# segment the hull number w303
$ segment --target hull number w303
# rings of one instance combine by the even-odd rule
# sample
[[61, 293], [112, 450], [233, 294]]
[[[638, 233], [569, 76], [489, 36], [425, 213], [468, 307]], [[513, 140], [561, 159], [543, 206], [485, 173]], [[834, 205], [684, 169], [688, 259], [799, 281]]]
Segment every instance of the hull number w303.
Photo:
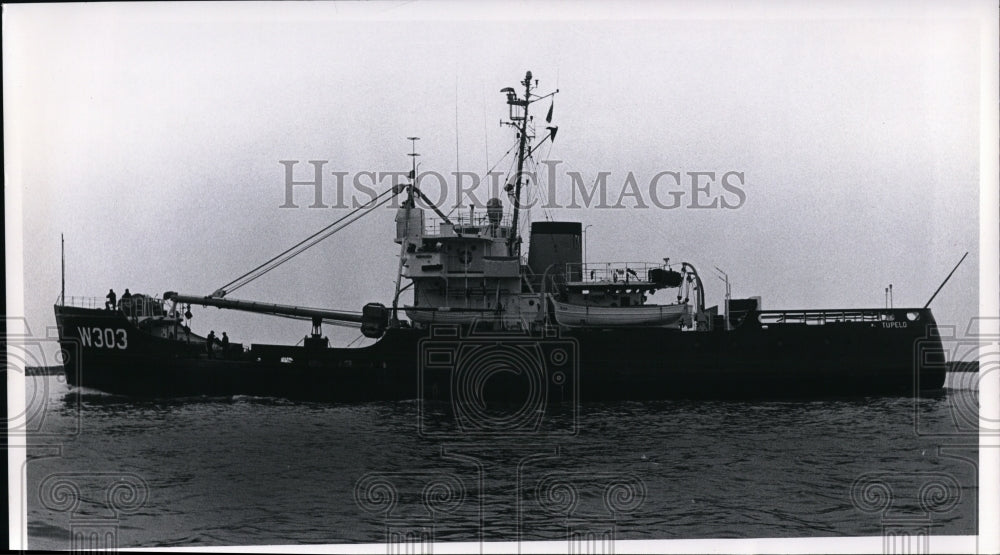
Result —
[[125, 329], [115, 328], [78, 327], [78, 331], [81, 342], [84, 347], [90, 347], [127, 350], [127, 333]]

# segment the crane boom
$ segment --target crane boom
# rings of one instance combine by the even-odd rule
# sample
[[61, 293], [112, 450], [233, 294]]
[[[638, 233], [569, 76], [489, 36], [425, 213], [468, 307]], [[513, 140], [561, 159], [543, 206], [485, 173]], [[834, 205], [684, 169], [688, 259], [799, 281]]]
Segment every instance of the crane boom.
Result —
[[164, 293], [164, 298], [177, 303], [216, 307], [265, 314], [303, 317], [354, 323], [362, 323], [364, 314], [343, 311], [267, 303], [253, 301], [179, 294], [174, 292]]

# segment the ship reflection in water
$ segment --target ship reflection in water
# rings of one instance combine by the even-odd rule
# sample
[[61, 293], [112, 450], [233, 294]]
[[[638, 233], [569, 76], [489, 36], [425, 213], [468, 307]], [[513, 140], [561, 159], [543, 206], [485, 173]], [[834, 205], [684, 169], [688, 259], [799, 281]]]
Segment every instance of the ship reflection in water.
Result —
[[[39, 402], [37, 440], [63, 446], [58, 457], [31, 450], [27, 470], [29, 548], [69, 549], [81, 526], [107, 529], [104, 537], [122, 547], [377, 542], [395, 539], [450, 541], [628, 539], [879, 536], [902, 515], [908, 526], [948, 535], [976, 533], [975, 412], [978, 408], [977, 374], [951, 374], [944, 393], [915, 400], [904, 396], [781, 402], [672, 401], [566, 404], [541, 412], [475, 412], [457, 413], [437, 404], [412, 401], [354, 404], [310, 403], [260, 397], [210, 397], [143, 401], [67, 387], [61, 376], [36, 376], [28, 380], [28, 398]], [[940, 453], [937, 448], [950, 442], [974, 446]]]

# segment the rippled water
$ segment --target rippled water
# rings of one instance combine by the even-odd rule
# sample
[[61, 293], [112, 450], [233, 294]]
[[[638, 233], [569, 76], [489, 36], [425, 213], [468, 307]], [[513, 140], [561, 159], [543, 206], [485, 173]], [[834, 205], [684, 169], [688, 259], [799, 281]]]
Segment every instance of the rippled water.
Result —
[[934, 534], [976, 534], [977, 494], [975, 415], [977, 405], [976, 374], [949, 376], [949, 390], [930, 398], [885, 397], [797, 402], [660, 402], [597, 404], [548, 410], [543, 427], [519, 429], [501, 437], [455, 428], [443, 408], [411, 402], [340, 405], [245, 397], [142, 401], [68, 388], [59, 376], [28, 378], [29, 421], [35, 429], [26, 472], [29, 547], [69, 549], [72, 535], [130, 546], [383, 542], [389, 539], [478, 540], [565, 540], [575, 535], [638, 539], [879, 535], [891, 526], [929, 527]]

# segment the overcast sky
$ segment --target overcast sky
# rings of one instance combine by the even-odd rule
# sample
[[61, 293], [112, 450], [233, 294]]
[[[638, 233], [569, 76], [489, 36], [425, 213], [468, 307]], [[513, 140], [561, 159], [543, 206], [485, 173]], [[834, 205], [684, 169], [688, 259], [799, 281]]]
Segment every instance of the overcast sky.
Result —
[[[312, 175], [306, 160], [329, 160], [325, 170], [346, 172], [407, 170], [408, 136], [419, 135], [422, 170], [485, 172], [514, 142], [512, 131], [497, 124], [507, 111], [500, 88], [516, 85], [531, 69], [542, 93], [560, 89], [553, 103], [559, 138], [536, 156], [564, 161], [559, 171], [576, 171], [589, 180], [606, 171], [613, 203], [630, 171], [643, 189], [657, 172], [743, 172], [746, 201], [737, 209], [559, 209], [550, 217], [585, 222], [590, 261], [688, 260], [703, 272], [709, 305], [720, 303], [725, 291], [712, 266], [728, 271], [735, 296], [762, 295], [765, 308], [882, 307], [885, 287], [892, 282], [896, 306], [922, 306], [965, 250], [971, 255], [932, 305], [939, 322], [964, 326], [978, 312], [981, 70], [979, 11], [901, 3], [801, 11], [792, 5], [771, 3], [729, 12], [680, 4], [561, 5], [367, 4], [215, 5], [101, 4], [5, 6], [3, 47], [6, 178], [22, 187], [24, 311], [34, 331], [55, 324], [51, 309], [60, 289], [59, 234], [66, 233], [67, 295], [103, 297], [109, 287], [159, 295], [168, 290], [205, 295], [346, 213], [343, 209], [309, 209], [310, 192], [297, 192], [298, 209], [280, 209], [285, 193], [283, 160], [299, 160], [297, 178]], [[263, 301], [357, 310], [368, 301], [391, 302], [397, 255], [392, 210], [383, 209], [232, 296]], [[235, 342], [295, 342], [309, 331], [308, 323], [198, 308], [194, 331], [226, 330]], [[358, 332], [328, 329], [335, 339], [350, 341]], [[572, 186], [563, 172], [555, 186], [565, 194]]]

